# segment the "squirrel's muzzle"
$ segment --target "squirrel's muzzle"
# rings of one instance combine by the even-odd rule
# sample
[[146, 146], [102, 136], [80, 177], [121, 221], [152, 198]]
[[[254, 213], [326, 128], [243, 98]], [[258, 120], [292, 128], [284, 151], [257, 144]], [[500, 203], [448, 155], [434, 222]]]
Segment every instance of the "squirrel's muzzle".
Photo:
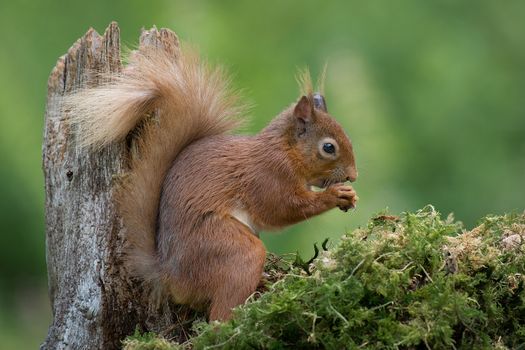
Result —
[[355, 182], [357, 178], [358, 174], [357, 169], [356, 171], [355, 167], [349, 167], [346, 172], [347, 176], [346, 180], [351, 182]]

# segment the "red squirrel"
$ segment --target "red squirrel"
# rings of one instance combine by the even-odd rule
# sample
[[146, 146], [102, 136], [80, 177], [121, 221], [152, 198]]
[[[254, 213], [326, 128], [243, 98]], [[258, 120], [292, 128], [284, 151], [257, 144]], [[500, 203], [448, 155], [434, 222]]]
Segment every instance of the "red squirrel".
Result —
[[[343, 183], [355, 181], [357, 176], [352, 144], [340, 125], [327, 112], [323, 95], [314, 92], [309, 74], [304, 74], [302, 80], [303, 94], [300, 99], [273, 119], [268, 126], [254, 136], [231, 135], [237, 128], [245, 110], [222, 70], [202, 62], [196, 55], [183, 52], [171, 55], [159, 48], [136, 52], [131, 56], [129, 65], [104, 85], [78, 91], [67, 99], [66, 106], [78, 133], [80, 144], [100, 147], [112, 142], [122, 141], [133, 131], [136, 137], [132, 150], [130, 169], [116, 184], [117, 203], [126, 231], [126, 262], [133, 274], [150, 284], [157, 294], [171, 298], [175, 302], [196, 307], [208, 306], [209, 320], [226, 320], [230, 318], [232, 308], [243, 303], [256, 289], [262, 275], [266, 252], [258, 231], [275, 230], [301, 221], [336, 207], [346, 211], [355, 206], [357, 196], [352, 187]], [[322, 187], [325, 191], [313, 191], [311, 186]]]

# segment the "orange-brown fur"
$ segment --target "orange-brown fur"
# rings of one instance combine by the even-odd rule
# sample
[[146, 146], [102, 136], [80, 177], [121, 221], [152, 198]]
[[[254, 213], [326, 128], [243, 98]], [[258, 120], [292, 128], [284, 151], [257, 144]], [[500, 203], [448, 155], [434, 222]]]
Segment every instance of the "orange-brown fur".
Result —
[[[314, 108], [309, 75], [303, 74], [301, 79], [305, 95], [295, 104], [285, 110], [256, 136], [230, 136], [243, 110], [220, 70], [211, 69], [190, 54], [179, 54], [175, 60], [160, 49], [134, 54], [130, 64], [115, 81], [104, 86], [77, 92], [67, 102], [79, 130], [82, 144], [103, 145], [123, 138], [153, 111], [159, 111], [159, 118], [147, 122], [141, 127], [137, 155], [133, 160], [130, 173], [123, 178], [118, 189], [119, 208], [127, 231], [128, 251], [128, 264], [136, 274], [178, 302], [196, 306], [209, 305], [210, 319], [228, 319], [231, 308], [244, 302], [255, 290], [262, 273], [266, 251], [255, 231], [277, 229], [303, 220], [335, 207], [346, 209], [355, 205], [355, 191], [342, 183], [357, 176], [351, 143], [338, 123], [324, 111]], [[321, 154], [319, 141], [328, 136], [337, 144], [337, 156], [333, 159]], [[324, 192], [311, 192], [309, 185], [327, 187]], [[250, 223], [243, 222], [244, 215]]]

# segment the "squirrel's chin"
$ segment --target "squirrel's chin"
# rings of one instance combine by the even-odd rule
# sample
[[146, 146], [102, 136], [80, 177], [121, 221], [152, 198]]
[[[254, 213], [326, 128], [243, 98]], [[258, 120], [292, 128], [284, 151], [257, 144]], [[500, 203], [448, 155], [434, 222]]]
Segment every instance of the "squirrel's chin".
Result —
[[327, 183], [326, 179], [324, 179], [320, 178], [322, 179], [318, 179], [308, 182], [307, 184], [307, 188], [312, 191], [317, 192], [318, 192], [327, 188]]
[[316, 180], [312, 181], [307, 184], [308, 189], [313, 192], [322, 192], [326, 190], [327, 188], [332, 182], [327, 179], [323, 178], [321, 178]]
[[333, 181], [325, 179], [319, 179], [314, 181], [307, 183], [307, 187], [309, 191], [316, 192], [323, 192], [329, 185], [334, 184], [341, 183], [345, 183], [348, 181], [343, 180], [337, 181]]
[[324, 187], [320, 187], [313, 185], [309, 185], [308, 188], [310, 191], [315, 192], [322, 192], [326, 190], [326, 187], [322, 188]]

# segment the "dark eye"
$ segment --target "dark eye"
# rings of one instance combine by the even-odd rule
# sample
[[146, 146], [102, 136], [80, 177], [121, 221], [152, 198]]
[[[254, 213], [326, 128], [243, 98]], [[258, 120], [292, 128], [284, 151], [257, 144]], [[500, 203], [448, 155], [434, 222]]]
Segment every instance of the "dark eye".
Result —
[[331, 154], [335, 153], [335, 146], [331, 143], [324, 143], [323, 146], [323, 151], [329, 154]]

